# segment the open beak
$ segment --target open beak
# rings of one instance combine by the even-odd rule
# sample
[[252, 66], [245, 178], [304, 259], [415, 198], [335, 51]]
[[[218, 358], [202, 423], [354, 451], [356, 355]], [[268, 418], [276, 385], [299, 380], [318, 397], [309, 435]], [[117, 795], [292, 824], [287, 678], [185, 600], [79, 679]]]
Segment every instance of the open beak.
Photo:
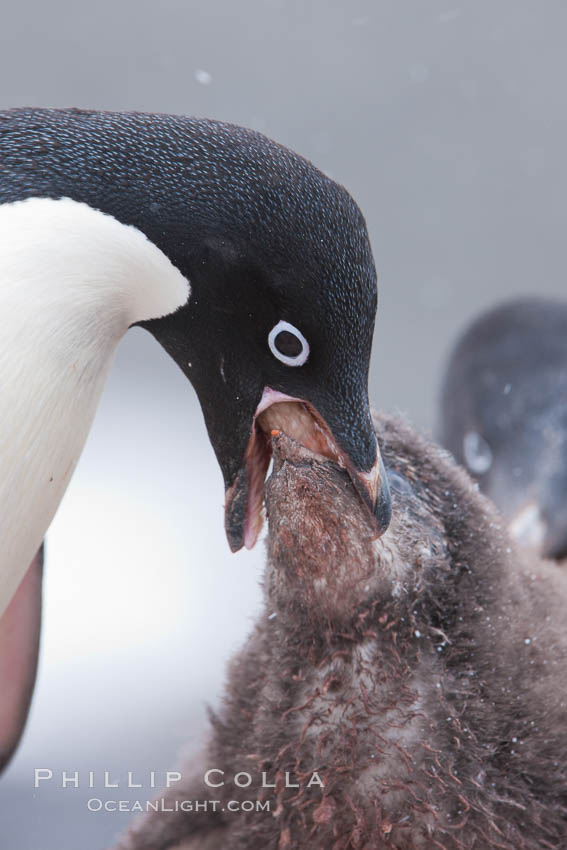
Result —
[[263, 512], [264, 484], [272, 454], [272, 438], [283, 432], [301, 444], [315, 455], [331, 460], [346, 470], [364, 505], [374, 518], [377, 538], [382, 535], [389, 525], [391, 510], [389, 488], [379, 449], [376, 444], [376, 459], [369, 471], [357, 469], [346, 452], [336, 439], [322, 416], [310, 403], [266, 387], [253, 417], [252, 429], [242, 465], [233, 483], [226, 491], [225, 526], [228, 542], [233, 552], [238, 551], [243, 545], [250, 550], [256, 542], [263, 524]]

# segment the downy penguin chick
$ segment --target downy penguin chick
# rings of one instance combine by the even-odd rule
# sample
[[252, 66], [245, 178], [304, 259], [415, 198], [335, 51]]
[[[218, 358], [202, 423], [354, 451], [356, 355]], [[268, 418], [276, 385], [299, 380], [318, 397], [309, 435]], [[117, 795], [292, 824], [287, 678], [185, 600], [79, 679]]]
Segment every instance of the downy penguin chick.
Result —
[[[529, 850], [567, 847], [567, 635], [564, 625], [567, 577], [546, 561], [530, 560], [512, 544], [492, 505], [444, 451], [426, 441], [400, 420], [380, 415], [375, 423], [392, 489], [393, 513], [389, 530], [377, 540], [345, 471], [274, 430], [275, 463], [266, 493], [269, 530], [264, 611], [244, 650], [232, 661], [224, 705], [212, 719], [211, 737], [203, 757], [183, 782], [163, 794], [169, 810], [147, 814], [118, 847], [122, 850], [367, 850], [386, 847], [401, 850]], [[181, 811], [183, 801], [209, 801], [208, 811]], [[246, 801], [268, 806], [246, 812]]]
[[533, 547], [546, 557], [561, 559], [567, 556], [567, 303], [539, 298], [512, 300], [479, 316], [459, 339], [450, 357], [442, 387], [438, 431], [440, 441], [471, 474], [509, 520], [510, 533], [521, 543]]

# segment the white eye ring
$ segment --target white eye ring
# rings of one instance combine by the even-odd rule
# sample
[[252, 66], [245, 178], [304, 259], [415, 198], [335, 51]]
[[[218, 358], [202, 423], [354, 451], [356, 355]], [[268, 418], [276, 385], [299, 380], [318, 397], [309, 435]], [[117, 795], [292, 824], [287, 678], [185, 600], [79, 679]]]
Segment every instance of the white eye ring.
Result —
[[[309, 344], [301, 332], [295, 327], [287, 321], [281, 320], [271, 329], [268, 338], [269, 347], [272, 353], [278, 360], [287, 365], [294, 367], [301, 366], [307, 361], [310, 350]], [[301, 343], [302, 349], [297, 355], [293, 356], [286, 355], [279, 351], [276, 346], [275, 341], [277, 337], [282, 331], [286, 332], [292, 335]]]

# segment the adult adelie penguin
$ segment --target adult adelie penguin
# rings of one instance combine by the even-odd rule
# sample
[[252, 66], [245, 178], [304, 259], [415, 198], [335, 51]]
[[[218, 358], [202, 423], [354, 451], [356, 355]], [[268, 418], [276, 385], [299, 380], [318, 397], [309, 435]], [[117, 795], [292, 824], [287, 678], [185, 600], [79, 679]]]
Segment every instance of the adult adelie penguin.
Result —
[[298, 156], [257, 133], [218, 122], [181, 117], [63, 110], [24, 109], [0, 113], [0, 541], [0, 613], [4, 610], [40, 546], [82, 449], [116, 345], [129, 326], [139, 323], [149, 330], [171, 355], [195, 387], [226, 486], [226, 530], [231, 549], [254, 545], [260, 528], [264, 477], [270, 460], [270, 442], [263, 429], [268, 407], [270, 424], [280, 421], [300, 441], [344, 465], [373, 517], [377, 536], [389, 523], [389, 493], [368, 411], [367, 378], [376, 304], [375, 270], [363, 216], [346, 191]]
[[442, 388], [439, 429], [440, 440], [478, 481], [481, 488], [509, 518], [511, 535], [548, 557], [560, 559], [567, 556], [567, 303], [558, 301], [531, 298], [511, 301], [492, 309], [477, 318], [458, 341], [450, 358]]

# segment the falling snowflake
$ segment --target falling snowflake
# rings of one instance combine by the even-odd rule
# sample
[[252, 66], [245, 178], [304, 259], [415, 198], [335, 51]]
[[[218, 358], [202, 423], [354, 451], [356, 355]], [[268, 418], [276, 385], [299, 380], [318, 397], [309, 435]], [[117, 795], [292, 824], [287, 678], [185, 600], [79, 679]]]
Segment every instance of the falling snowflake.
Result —
[[197, 69], [194, 74], [194, 76], [197, 82], [203, 85], [209, 85], [212, 81], [212, 75], [207, 71], [203, 69]]

